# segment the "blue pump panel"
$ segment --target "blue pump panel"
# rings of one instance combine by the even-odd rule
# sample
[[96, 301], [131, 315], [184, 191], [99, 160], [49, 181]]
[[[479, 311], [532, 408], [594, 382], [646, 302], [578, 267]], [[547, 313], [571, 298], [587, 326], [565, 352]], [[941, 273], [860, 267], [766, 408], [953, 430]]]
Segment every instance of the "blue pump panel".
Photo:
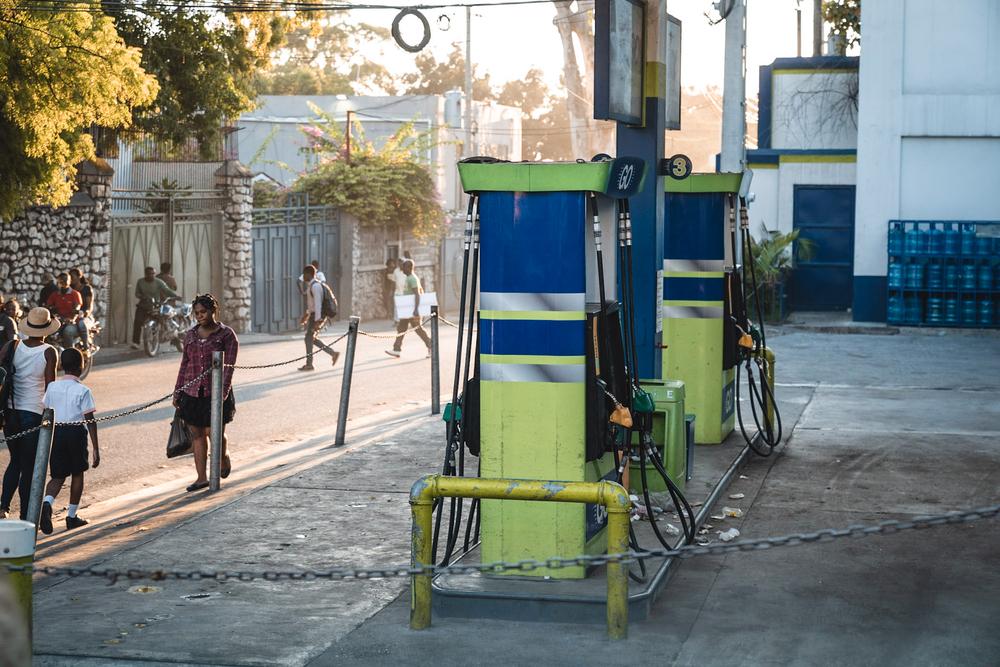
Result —
[[[726, 220], [725, 197], [722, 193], [693, 193], [667, 197], [667, 211], [664, 238], [664, 257], [676, 259], [708, 260], [712, 259], [723, 260], [725, 251]], [[684, 297], [668, 297], [680, 299]]]

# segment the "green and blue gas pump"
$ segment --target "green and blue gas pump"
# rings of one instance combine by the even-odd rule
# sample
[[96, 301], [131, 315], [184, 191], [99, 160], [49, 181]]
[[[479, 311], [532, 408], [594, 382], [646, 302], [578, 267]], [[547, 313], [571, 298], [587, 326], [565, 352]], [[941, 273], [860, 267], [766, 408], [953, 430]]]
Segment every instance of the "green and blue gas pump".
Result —
[[[646, 170], [642, 160], [623, 159], [573, 163], [512, 163], [468, 161], [459, 164], [463, 187], [471, 196], [466, 222], [467, 261], [463, 269], [463, 284], [469, 285], [461, 314], [454, 400], [444, 414], [449, 427], [445, 474], [463, 474], [465, 448], [479, 456], [478, 477], [575, 481], [620, 479], [624, 467], [621, 450], [631, 423], [629, 410], [653, 412], [652, 400], [638, 391], [632, 360], [626, 358], [626, 340], [634, 341], [634, 331], [628, 327], [627, 303], [617, 301], [628, 220], [627, 197], [638, 189]], [[506, 561], [601, 552], [606, 548], [605, 521], [600, 506], [485, 500], [466, 515], [464, 551], [478, 538], [483, 562]], [[444, 560], [450, 559], [462, 525], [461, 501], [452, 501]], [[579, 579], [587, 574], [583, 566], [533, 570], [531, 575]], [[602, 251], [617, 238], [620, 253]], [[474, 339], [471, 325], [478, 311], [478, 328]]]
[[730, 241], [730, 226], [735, 225], [736, 197], [740, 190], [742, 174], [719, 173], [715, 174], [693, 174], [683, 180], [665, 179], [665, 207], [662, 316], [663, 320], [663, 377], [681, 380], [686, 386], [685, 409], [695, 415], [695, 441], [700, 444], [719, 444], [735, 429], [736, 361], [730, 337], [732, 329], [729, 325], [734, 280], [740, 254]]

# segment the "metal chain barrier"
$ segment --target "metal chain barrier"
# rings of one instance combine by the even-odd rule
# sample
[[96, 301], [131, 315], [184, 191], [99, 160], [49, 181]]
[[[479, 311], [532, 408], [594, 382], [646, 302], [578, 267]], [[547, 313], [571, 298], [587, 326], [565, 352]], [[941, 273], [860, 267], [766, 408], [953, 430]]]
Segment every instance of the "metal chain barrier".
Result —
[[[255, 370], [275, 368], [283, 366], [307, 359], [310, 355], [305, 355], [288, 360], [269, 364], [253, 365], [223, 364], [224, 368], [230, 368], [244, 370]], [[350, 332], [345, 332], [327, 345], [332, 346], [344, 339]]]
[[419, 325], [415, 326], [411, 325], [404, 331], [399, 333], [377, 334], [364, 331], [359, 328], [358, 332], [360, 335], [375, 339], [394, 339], [400, 335], [404, 336], [410, 332], [415, 330], [419, 327], [421, 327], [431, 321], [434, 317], [430, 316], [422, 320]]
[[461, 565], [391, 565], [365, 568], [347, 567], [318, 570], [273, 571], [159, 570], [101, 568], [97, 567], [62, 567], [30, 565], [0, 565], [0, 570], [38, 573], [56, 576], [88, 576], [106, 579], [112, 584], [119, 579], [161, 581], [165, 580], [268, 581], [337, 581], [394, 578], [415, 575], [497, 573], [511, 571], [529, 572], [541, 568], [557, 569], [568, 566], [601, 565], [611, 563], [630, 563], [653, 558], [713, 556], [832, 541], [844, 538], [862, 538], [877, 535], [889, 535], [947, 525], [966, 524], [1000, 515], [1000, 503], [989, 506], [905, 520], [890, 520], [871, 525], [852, 525], [842, 529], [829, 529], [704, 546], [694, 545], [671, 549], [655, 549], [612, 554], [582, 555], [571, 558], [554, 557], [542, 560], [525, 559], [519, 561]]

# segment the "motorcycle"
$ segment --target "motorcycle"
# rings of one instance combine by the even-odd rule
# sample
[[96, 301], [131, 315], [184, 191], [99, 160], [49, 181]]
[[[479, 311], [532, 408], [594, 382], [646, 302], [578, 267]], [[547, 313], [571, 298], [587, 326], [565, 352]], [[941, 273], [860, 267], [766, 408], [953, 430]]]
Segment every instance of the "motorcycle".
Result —
[[148, 357], [155, 357], [159, 351], [161, 343], [172, 344], [179, 352], [183, 352], [183, 342], [187, 331], [194, 326], [192, 306], [188, 304], [174, 305], [176, 300], [168, 300], [155, 307], [152, 313], [142, 326], [140, 337], [143, 348]]
[[88, 317], [84, 319], [87, 326], [89, 341], [89, 349], [85, 350], [74, 327], [74, 333], [67, 333], [65, 328], [50, 340], [58, 356], [66, 347], [74, 347], [83, 353], [83, 367], [80, 376], [80, 380], [85, 380], [92, 368], [94, 358], [101, 348], [95, 342], [97, 338], [102, 332], [102, 326], [101, 321]]

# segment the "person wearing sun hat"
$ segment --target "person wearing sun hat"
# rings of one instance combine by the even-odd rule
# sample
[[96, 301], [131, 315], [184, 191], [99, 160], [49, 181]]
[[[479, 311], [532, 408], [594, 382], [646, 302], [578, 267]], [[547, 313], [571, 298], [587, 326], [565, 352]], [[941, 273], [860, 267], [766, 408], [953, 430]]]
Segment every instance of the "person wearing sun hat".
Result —
[[[61, 322], [44, 307], [32, 308], [21, 324], [21, 332], [26, 338], [22, 342], [16, 339], [7, 344], [0, 352], [0, 363], [14, 371], [12, 387], [7, 405], [3, 406], [5, 413], [3, 428], [9, 452], [20, 473], [17, 487], [20, 503], [20, 519], [25, 520], [38, 440], [38, 430], [28, 435], [12, 438], [16, 434], [40, 426], [42, 418], [44, 394], [49, 384], [54, 381], [57, 363], [56, 350], [45, 342], [45, 338], [61, 329]], [[13, 487], [5, 474], [0, 505], [0, 516], [9, 510], [9, 503], [13, 496]]]

